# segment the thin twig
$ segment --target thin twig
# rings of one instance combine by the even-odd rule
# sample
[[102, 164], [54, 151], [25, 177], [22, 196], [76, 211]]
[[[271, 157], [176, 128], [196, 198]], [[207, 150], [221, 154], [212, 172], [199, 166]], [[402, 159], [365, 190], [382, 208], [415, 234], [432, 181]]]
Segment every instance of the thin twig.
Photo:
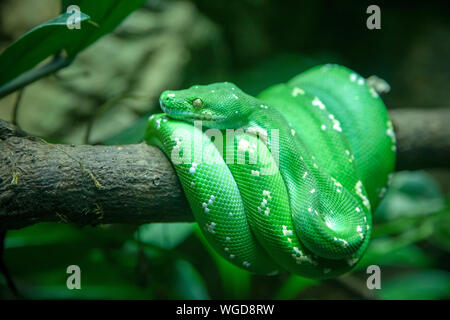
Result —
[[73, 59], [64, 57], [58, 55], [50, 62], [42, 67], [37, 69], [33, 69], [21, 75], [0, 87], [0, 99], [15, 91], [25, 87], [25, 86], [51, 74], [70, 65]]
[[21, 297], [17, 289], [6, 265], [4, 261], [4, 250], [6, 234], [6, 230], [1, 230], [0, 233], [0, 271], [4, 276], [6, 280], [8, 288], [10, 289], [13, 295], [17, 298]]
[[22, 97], [24, 89], [25, 88], [23, 88], [18, 91], [18, 92], [15, 103], [13, 109], [12, 123], [20, 128], [20, 127], [18, 124], [17, 117], [18, 119], [18, 111], [19, 107]]

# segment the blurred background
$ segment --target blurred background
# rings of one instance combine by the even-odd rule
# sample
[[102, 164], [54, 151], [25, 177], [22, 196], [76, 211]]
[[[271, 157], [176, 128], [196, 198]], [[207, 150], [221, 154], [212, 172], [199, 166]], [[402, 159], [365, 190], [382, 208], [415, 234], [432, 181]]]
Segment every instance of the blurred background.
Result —
[[[0, 118], [10, 121], [14, 118], [23, 130], [52, 142], [75, 144], [124, 144], [141, 142], [148, 114], [159, 112], [158, 96], [162, 91], [218, 81], [232, 81], [248, 93], [255, 94], [273, 84], [285, 81], [318, 63], [340, 63], [367, 77], [374, 74], [390, 83], [391, 91], [381, 97], [389, 109], [404, 108], [430, 109], [450, 107], [450, 16], [446, 2], [381, 2], [381, 30], [368, 30], [366, 26], [368, 3], [360, 2], [245, 0], [215, 1], [149, 0], [140, 8], [132, 12], [119, 26], [79, 53], [69, 67], [27, 86], [21, 92], [20, 104], [13, 117], [18, 92], [0, 99]], [[21, 296], [26, 298], [203, 299], [437, 299], [450, 298], [450, 170], [434, 170], [395, 173], [391, 188], [375, 215], [373, 240], [365, 256], [353, 273], [334, 280], [316, 281], [286, 274], [274, 277], [255, 276], [233, 266], [216, 255], [204, 241], [195, 224], [185, 223], [134, 225], [111, 225], [79, 228], [69, 224], [44, 223], [18, 230], [7, 231], [4, 258]], [[28, 30], [61, 14], [61, 0], [2, 0], [0, 4], [0, 52]], [[79, 265], [82, 273], [82, 290], [66, 289], [66, 267], [72, 264]], [[366, 268], [372, 264], [380, 265], [382, 274], [381, 290], [368, 290]], [[0, 274], [0, 298], [13, 298], [4, 278]]]

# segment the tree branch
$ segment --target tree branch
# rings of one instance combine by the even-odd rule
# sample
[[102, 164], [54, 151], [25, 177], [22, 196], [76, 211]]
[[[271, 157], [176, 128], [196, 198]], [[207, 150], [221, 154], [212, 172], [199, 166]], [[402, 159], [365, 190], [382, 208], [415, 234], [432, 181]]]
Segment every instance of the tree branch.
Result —
[[[32, 137], [6, 121], [0, 120], [0, 229], [11, 229], [24, 227], [38, 222], [57, 221], [82, 225], [91, 225], [111, 223], [126, 223], [139, 224], [153, 222], [172, 222], [193, 221], [193, 217], [175, 172], [170, 162], [159, 149], [142, 143], [133, 145], [115, 146], [102, 146], [49, 144], [40, 139]], [[398, 140], [398, 170], [440, 167], [450, 167], [450, 127], [447, 122], [450, 117], [450, 110], [443, 109], [430, 111], [416, 110], [394, 110], [390, 112]]]

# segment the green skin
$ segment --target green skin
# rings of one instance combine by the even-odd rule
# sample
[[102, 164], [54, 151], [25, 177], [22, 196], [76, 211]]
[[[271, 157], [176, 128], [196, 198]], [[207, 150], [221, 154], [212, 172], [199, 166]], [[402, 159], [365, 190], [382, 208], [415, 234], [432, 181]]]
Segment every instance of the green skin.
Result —
[[[150, 117], [145, 141], [161, 148], [173, 163], [194, 215], [205, 236], [218, 253], [237, 266], [259, 274], [274, 274], [280, 271], [288, 271], [308, 278], [331, 278], [351, 270], [361, 258], [369, 242], [371, 230], [371, 216], [385, 192], [395, 161], [395, 136], [384, 105], [374, 90], [366, 85], [364, 78], [344, 67], [335, 65], [317, 66], [297, 76], [285, 84], [279, 84], [265, 90], [257, 97], [250, 96], [231, 83], [218, 83], [181, 90], [163, 92], [160, 98], [161, 109], [166, 113]], [[193, 126], [194, 122], [200, 120], [203, 128]], [[231, 129], [235, 129], [234, 135], [227, 135]]]

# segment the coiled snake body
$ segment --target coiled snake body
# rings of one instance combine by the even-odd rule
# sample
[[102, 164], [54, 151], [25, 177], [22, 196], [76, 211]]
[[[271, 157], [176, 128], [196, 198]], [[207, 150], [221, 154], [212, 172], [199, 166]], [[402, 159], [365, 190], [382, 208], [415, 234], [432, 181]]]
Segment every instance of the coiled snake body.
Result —
[[288, 82], [270, 87], [255, 97], [246, 94], [233, 84], [226, 82], [194, 87], [184, 90], [162, 92], [160, 99], [161, 108], [166, 113], [154, 115], [149, 119], [146, 135], [146, 142], [159, 146], [172, 161], [193, 213], [205, 236], [218, 253], [235, 265], [259, 274], [274, 274], [280, 271], [287, 271], [310, 278], [331, 278], [348, 271], [359, 261], [367, 247], [371, 231], [371, 215], [384, 195], [395, 160], [395, 136], [384, 105], [374, 89], [366, 85], [365, 79], [347, 68], [336, 65], [326, 65], [313, 68], [297, 76]]

